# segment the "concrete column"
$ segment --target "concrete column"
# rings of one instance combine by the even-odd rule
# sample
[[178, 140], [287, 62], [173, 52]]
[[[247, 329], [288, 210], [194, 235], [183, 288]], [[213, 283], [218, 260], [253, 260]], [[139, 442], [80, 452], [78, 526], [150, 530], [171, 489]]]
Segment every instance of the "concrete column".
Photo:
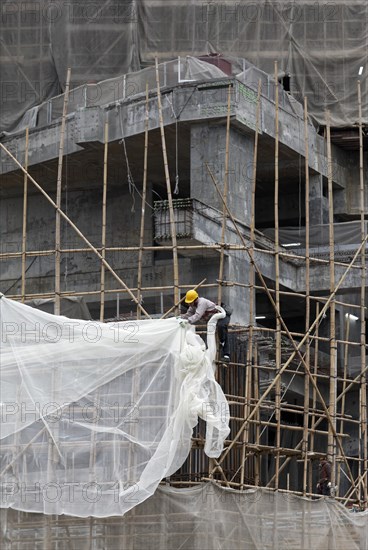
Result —
[[316, 225], [328, 223], [328, 198], [323, 195], [323, 179], [322, 175], [318, 174], [310, 176], [310, 190], [309, 194], [310, 222], [311, 226]]
[[[206, 123], [196, 125], [191, 128], [191, 197], [218, 210], [217, 223], [221, 225], [223, 204], [207, 171], [206, 163], [208, 163], [222, 191], [224, 187], [226, 131], [226, 125]], [[246, 226], [250, 226], [251, 204], [251, 184], [254, 142], [254, 136], [242, 134], [231, 127], [230, 134], [230, 145], [228, 191], [228, 206], [232, 214]], [[234, 311], [230, 321], [247, 325], [249, 321], [249, 289], [236, 286], [223, 286], [223, 301], [230, 305]], [[249, 264], [248, 257], [245, 251], [233, 252], [226, 252], [224, 275], [224, 280], [247, 284], [249, 280]], [[207, 277], [207, 282], [214, 283], [218, 276], [219, 257], [215, 257], [211, 268], [206, 274], [200, 273]], [[240, 243], [239, 238], [228, 229], [224, 241]], [[196, 275], [198, 269], [197, 262], [193, 262], [193, 274]], [[200, 280], [200, 274], [193, 278]], [[204, 218], [202, 224], [209, 223]], [[220, 234], [216, 231], [213, 236]]]

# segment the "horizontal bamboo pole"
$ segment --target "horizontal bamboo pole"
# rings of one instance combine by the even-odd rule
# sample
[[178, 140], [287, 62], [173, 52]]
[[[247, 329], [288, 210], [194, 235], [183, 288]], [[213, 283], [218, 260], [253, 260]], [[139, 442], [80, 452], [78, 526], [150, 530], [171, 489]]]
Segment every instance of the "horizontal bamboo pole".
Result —
[[[221, 251], [221, 245], [215, 244], [188, 245], [177, 245], [177, 249], [183, 251], [217, 250]], [[127, 246], [125, 247], [106, 247], [106, 252], [139, 252], [139, 246]], [[172, 251], [172, 245], [154, 245], [150, 246], [143, 246], [142, 251]], [[27, 255], [36, 256], [51, 256], [55, 254], [55, 249], [48, 249], [44, 250], [34, 251], [27, 252]], [[90, 248], [65, 248], [60, 250], [60, 253], [65, 254], [90, 252]], [[14, 259], [21, 256], [23, 252], [4, 252], [0, 254], [0, 259]], [[225, 245], [226, 250], [232, 250], [245, 251], [249, 249], [249, 246], [234, 244], [229, 243]], [[300, 256], [280, 251], [279, 255], [285, 258], [301, 260], [306, 260], [306, 256]], [[310, 260], [316, 263], [324, 264], [328, 267], [329, 261], [323, 259], [310, 256]], [[274, 251], [258, 248], [254, 248], [255, 252], [263, 253], [269, 255], [275, 255]], [[336, 261], [335, 265], [347, 268], [350, 263]], [[362, 265], [358, 263], [350, 268], [362, 270]], [[101, 247], [96, 247], [96, 250], [101, 251]]]
[[[266, 490], [270, 491], [270, 494], [275, 492], [310, 497], [321, 496], [315, 493], [308, 492], [304, 494], [300, 491], [291, 490], [278, 488], [277, 490], [269, 488], [263, 487], [255, 487], [255, 485], [247, 484], [242, 484], [242, 488], [240, 483], [234, 482], [228, 482], [230, 486], [236, 488], [249, 489], [253, 489], [257, 488], [263, 491]], [[214, 478], [205, 477], [200, 478], [204, 481], [209, 481], [214, 482]], [[333, 499], [340, 501], [346, 500], [342, 497], [337, 497], [337, 496]], [[348, 502], [356, 502], [356, 498], [349, 498]], [[220, 480], [216, 479], [215, 482], [220, 485], [222, 485]], [[318, 524], [315, 525], [318, 527]]]

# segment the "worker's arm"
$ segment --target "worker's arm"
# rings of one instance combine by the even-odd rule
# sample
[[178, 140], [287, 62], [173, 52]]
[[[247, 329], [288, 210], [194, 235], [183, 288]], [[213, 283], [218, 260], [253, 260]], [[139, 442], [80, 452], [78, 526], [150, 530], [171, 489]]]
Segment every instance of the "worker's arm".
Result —
[[191, 309], [190, 307], [188, 311], [188, 315], [189, 314], [187, 318], [189, 323], [193, 324], [197, 322], [202, 318], [206, 311], [207, 306], [205, 302], [202, 303], [200, 302], [194, 312], [189, 311]]
[[190, 305], [186, 313], [185, 314], [181, 314], [180, 317], [184, 319], [188, 319], [195, 314], [196, 310], [196, 308]]

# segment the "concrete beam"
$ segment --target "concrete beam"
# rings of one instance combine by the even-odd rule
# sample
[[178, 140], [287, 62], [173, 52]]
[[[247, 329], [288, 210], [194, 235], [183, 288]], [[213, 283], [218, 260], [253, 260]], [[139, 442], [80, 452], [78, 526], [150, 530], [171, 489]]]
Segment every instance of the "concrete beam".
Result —
[[[231, 114], [238, 126], [246, 133], [253, 133], [255, 125], [255, 114], [256, 108], [255, 91], [233, 78], [182, 84], [162, 90], [163, 113], [164, 125], [174, 124], [177, 116], [180, 121], [189, 123], [225, 119], [227, 111], [227, 93], [229, 84], [233, 85], [233, 96]], [[103, 143], [103, 127], [105, 120], [109, 120], [109, 140], [114, 141], [143, 133], [145, 117], [145, 100], [141, 94], [124, 100], [122, 99], [106, 105], [87, 107], [82, 106], [68, 116], [68, 128], [65, 145], [66, 155], [79, 150], [85, 144], [96, 141]], [[57, 157], [61, 121], [46, 126], [30, 130], [29, 167]], [[305, 155], [303, 119], [285, 107], [280, 107], [280, 142], [298, 155]], [[309, 125], [310, 168], [327, 177], [327, 164], [324, 139], [316, 133], [314, 127]], [[333, 146], [333, 176], [336, 184], [344, 187], [349, 172], [348, 154]], [[274, 139], [274, 103], [266, 97], [262, 97], [261, 112], [261, 132]], [[20, 159], [24, 158], [25, 135], [7, 136], [3, 141], [7, 148]], [[149, 102], [150, 120], [148, 129], [153, 130], [159, 127], [156, 92], [151, 91]], [[0, 171], [3, 174], [16, 169], [1, 153], [2, 164]]]

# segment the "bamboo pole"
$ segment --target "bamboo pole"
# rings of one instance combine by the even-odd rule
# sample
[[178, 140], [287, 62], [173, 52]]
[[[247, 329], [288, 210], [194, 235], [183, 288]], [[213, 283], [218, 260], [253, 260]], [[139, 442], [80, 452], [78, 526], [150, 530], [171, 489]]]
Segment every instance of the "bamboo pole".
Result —
[[[368, 470], [364, 470], [362, 474], [357, 477], [356, 481], [359, 487], [360, 486], [364, 483], [365, 478], [367, 478], [368, 474]], [[346, 505], [350, 498], [353, 493], [352, 489], [350, 487], [350, 490], [341, 498], [345, 499], [344, 504]], [[365, 501], [363, 504], [366, 505]], [[358, 459], [359, 461], [362, 459]], [[364, 490], [364, 485], [363, 488]]]
[[[310, 228], [309, 207], [309, 142], [308, 119], [308, 110], [307, 99], [305, 96], [304, 101], [304, 130], [305, 152], [305, 202], [306, 236], [305, 250], [306, 260], [305, 276], [306, 284], [306, 300], [305, 323], [305, 330], [307, 333], [310, 323], [310, 269], [309, 246], [309, 232]], [[307, 493], [308, 453], [308, 438], [309, 416], [309, 404], [310, 392], [309, 377], [307, 371], [304, 374], [304, 408], [303, 425], [304, 429], [303, 436], [303, 446], [302, 450], [304, 458], [303, 469], [303, 494]], [[306, 364], [310, 367], [310, 340], [308, 336], [306, 343]]]
[[[102, 209], [102, 224], [101, 247], [101, 256], [105, 261], [106, 255], [106, 230], [107, 208], [107, 194], [108, 172], [108, 142], [109, 126], [106, 120], [104, 127], [104, 154], [103, 177], [103, 186]], [[101, 263], [100, 290], [100, 322], [104, 322], [105, 310], [105, 267], [103, 263]]]
[[[23, 196], [23, 212], [22, 235], [22, 253], [21, 276], [21, 291], [22, 300], [23, 304], [25, 300], [26, 276], [26, 250], [27, 228], [27, 213], [28, 191], [28, 180], [26, 172], [24, 175]], [[27, 172], [28, 170], [28, 159], [29, 137], [29, 129], [27, 126], [25, 136], [25, 154], [24, 167]]]
[[61, 201], [62, 171], [63, 167], [64, 143], [65, 139], [66, 119], [69, 97], [69, 89], [70, 85], [71, 69], [68, 68], [67, 73], [63, 105], [63, 110], [61, 124], [59, 149], [58, 166], [57, 179], [56, 202], [57, 210], [56, 208], [55, 235], [55, 298], [54, 311], [55, 315], [60, 315], [60, 285], [61, 263], [60, 264], [61, 256], [60, 252], [61, 244], [61, 219], [60, 215]]
[[[330, 303], [330, 380], [329, 403], [329, 414], [332, 421], [329, 428], [327, 456], [331, 463], [331, 485], [335, 486], [336, 464], [336, 444], [333, 431], [336, 426], [336, 408], [337, 386], [336, 380], [337, 374], [337, 354], [336, 331], [335, 325], [336, 321], [336, 313], [334, 297]], [[329, 225], [329, 248], [330, 270], [330, 295], [333, 295], [335, 287], [334, 244], [334, 219], [333, 196], [332, 165], [330, 127], [330, 114], [327, 110], [326, 119], [327, 141], [328, 182]]]
[[[349, 465], [341, 442], [337, 436], [336, 429], [332, 420], [324, 399], [312, 375], [308, 366], [305, 362], [300, 350], [316, 325], [327, 310], [350, 270], [350, 266], [354, 264], [361, 251], [362, 246], [364, 246], [368, 239], [368, 234], [355, 253], [353, 259], [344, 273], [323, 307], [319, 315], [314, 321], [300, 342], [296, 344], [283, 320], [269, 291], [261, 272], [255, 263], [255, 268], [267, 294], [269, 300], [276, 314], [280, 319], [281, 323], [285, 330], [289, 339], [293, 346], [294, 350], [272, 382], [263, 394], [254, 410], [250, 414], [241, 427], [232, 442], [223, 454], [218, 463], [221, 464], [234, 444], [239, 438], [243, 430], [245, 425], [254, 415], [260, 405], [271, 391], [283, 373], [296, 355], [299, 355], [300, 359], [309, 375], [311, 381], [325, 412], [330, 427], [339, 447], [348, 471], [350, 479], [355, 490], [356, 489]], [[227, 206], [228, 214], [241, 241], [245, 244], [245, 240], [240, 231], [232, 215]], [[222, 196], [215, 178], [208, 164], [206, 163], [207, 169], [219, 195], [222, 199]], [[249, 253], [248, 247], [246, 250]]]
[[[145, 210], [147, 190], [148, 159], [148, 144], [149, 122], [149, 87], [147, 81], [146, 86], [146, 93], [145, 116], [145, 133], [144, 156], [143, 184], [142, 197], [141, 218], [138, 263], [137, 288], [137, 299], [138, 303], [141, 303], [142, 272], [143, 254], [145, 219]], [[140, 310], [137, 306], [137, 318], [140, 319]]]
[[[365, 372], [366, 360], [366, 321], [365, 317], [366, 267], [366, 259], [365, 246], [363, 246], [361, 252], [361, 276], [360, 317], [361, 368], [360, 407], [360, 417], [361, 421], [360, 428], [360, 457], [362, 460], [360, 463], [360, 470], [361, 474], [368, 471], [368, 452], [367, 415], [367, 385]], [[363, 142], [362, 111], [361, 84], [359, 80], [357, 84], [358, 92], [359, 128], [359, 169], [360, 191], [360, 210], [361, 232], [361, 239], [363, 243], [366, 234], [365, 219], [365, 198], [364, 175]], [[368, 497], [368, 484], [366, 479], [362, 488], [362, 498], [367, 505]]]
[[[281, 417], [280, 405], [281, 399], [281, 376], [277, 376], [280, 371], [281, 365], [281, 347], [280, 296], [280, 269], [279, 246], [279, 97], [278, 74], [278, 65], [276, 60], [274, 66], [275, 94], [275, 144], [274, 203], [274, 215], [275, 237], [275, 303], [276, 309], [280, 314], [276, 316], [276, 330], [275, 339], [276, 347], [275, 351], [276, 373], [277, 379], [275, 387], [275, 418], [277, 423], [276, 436], [276, 448], [280, 449], [281, 433], [280, 427]], [[278, 489], [279, 485], [279, 473], [280, 457], [278, 452], [275, 457], [275, 488]]]
[[[344, 347], [344, 366], [343, 364], [344, 373], [343, 390], [341, 402], [341, 410], [340, 431], [342, 432], [344, 428], [345, 403], [346, 399], [345, 398], [346, 396], [345, 391], [347, 383], [346, 382], [347, 368], [348, 362], [349, 346], [347, 342]], [[349, 338], [350, 324], [349, 317], [346, 317], [345, 324], [345, 339], [348, 340]], [[340, 478], [341, 468], [339, 468], [337, 474], [337, 479], [336, 484], [339, 489], [340, 483]]]
[[222, 220], [221, 239], [221, 246], [219, 270], [218, 283], [218, 294], [217, 301], [219, 305], [221, 305], [222, 299], [222, 288], [224, 272], [225, 241], [225, 237], [227, 221], [227, 214], [225, 206], [227, 202], [228, 193], [229, 161], [230, 130], [231, 112], [231, 85], [229, 85], [228, 90], [227, 113], [226, 135], [225, 154], [224, 190], [223, 193], [224, 200]]
[[[258, 486], [260, 485], [261, 475], [261, 455], [257, 452], [255, 463], [255, 485]], [[255, 445], [258, 446], [260, 445], [260, 428], [261, 422], [260, 417], [260, 413], [259, 408], [255, 416], [256, 425], [255, 432]], [[254, 370], [254, 395], [255, 403], [257, 403], [259, 399], [259, 371], [256, 367]], [[258, 363], [258, 351], [257, 344], [255, 344], [255, 355]]]
[[[251, 374], [253, 355], [253, 338], [254, 316], [254, 292], [255, 275], [254, 264], [250, 261], [249, 266], [249, 330], [247, 350], [246, 389], [244, 411], [244, 418], [247, 417], [250, 411], [250, 399], [252, 392], [252, 378]], [[252, 259], [254, 256], [255, 232], [255, 209], [256, 185], [259, 133], [261, 94], [261, 81], [259, 79], [256, 109], [256, 120], [254, 140], [254, 150], [253, 159], [251, 201], [250, 224], [250, 252]], [[246, 448], [243, 444], [241, 460], [240, 487], [244, 484]], [[248, 428], [244, 430], [243, 439], [244, 444], [249, 442], [249, 432]], [[227, 216], [224, 212], [224, 219], [226, 223]]]
[[[313, 375], [317, 383], [318, 366], [319, 346], [319, 339], [314, 340], [314, 364]], [[312, 387], [312, 406], [311, 425], [312, 429], [315, 425], [315, 413], [317, 397], [315, 387]], [[312, 463], [310, 463], [309, 487], [309, 491], [313, 493], [313, 474]], [[310, 452], [314, 452], [314, 432], [311, 432], [310, 441]], [[318, 317], [320, 305], [318, 301], [316, 304], [316, 317]], [[317, 324], [315, 334], [318, 338], [319, 332], [319, 324]]]
[[[78, 228], [55, 202], [51, 198], [45, 190], [41, 186], [23, 167], [7, 148], [0, 142], [0, 147], [18, 166], [22, 171], [28, 175], [28, 178], [54, 208], [59, 211], [61, 217], [66, 220], [76, 233], [94, 253], [105, 266], [112, 275], [127, 292], [135, 303], [137, 303], [136, 297], [122, 279], [117, 274], [106, 260], [101, 255], [96, 248], [95, 248]], [[140, 305], [139, 306], [143, 313], [148, 317], [150, 317], [144, 308]]]
[[[207, 251], [221, 250], [221, 244], [213, 243], [212, 244], [192, 245], [177, 245], [177, 250], [196, 251], [200, 250]], [[140, 246], [126, 246], [124, 247], [106, 247], [106, 252], [139, 252]], [[56, 253], [54, 248], [49, 250], [34, 250], [27, 251], [27, 257], [36, 256], [52, 256]], [[280, 249], [279, 254], [280, 258], [295, 260], [305, 260], [305, 256], [283, 252]], [[90, 251], [86, 248], [60, 248], [60, 254], [83, 253]], [[0, 253], [0, 259], [10, 259], [21, 258], [23, 252], [8, 252]], [[226, 249], [238, 251], [249, 249], [249, 245], [246, 246], [227, 243]], [[310, 260], [315, 264], [328, 265], [330, 261], [312, 256], [310, 256]], [[255, 247], [254, 252], [266, 255], [273, 255], [274, 251], [264, 249]], [[294, 292], [286, 292], [280, 290], [280, 293], [287, 294], [297, 297], [299, 296], [305, 298], [305, 294]], [[341, 302], [336, 300], [335, 304], [346, 305], [352, 308], [360, 308], [360, 305]], [[157, 251], [158, 246], [143, 246], [143, 251]], [[172, 251], [172, 246], [160, 245], [159, 250], [164, 251]], [[348, 267], [350, 263], [335, 261], [335, 266]], [[361, 270], [361, 265], [357, 266], [349, 266], [353, 270]], [[226, 281], [225, 285], [234, 284], [242, 285], [241, 284], [230, 281]], [[322, 301], [326, 298], [320, 296], [316, 297], [310, 297]], [[100, 247], [95, 248], [100, 251]]]
[[170, 227], [172, 243], [173, 257], [174, 283], [174, 304], [178, 303], [180, 299], [179, 284], [179, 274], [178, 261], [177, 242], [175, 220], [171, 188], [170, 176], [169, 171], [164, 127], [163, 118], [160, 85], [158, 60], [156, 56], [155, 60], [156, 72], [157, 94], [159, 114], [159, 118], [164, 166], [168, 201], [169, 205]]

